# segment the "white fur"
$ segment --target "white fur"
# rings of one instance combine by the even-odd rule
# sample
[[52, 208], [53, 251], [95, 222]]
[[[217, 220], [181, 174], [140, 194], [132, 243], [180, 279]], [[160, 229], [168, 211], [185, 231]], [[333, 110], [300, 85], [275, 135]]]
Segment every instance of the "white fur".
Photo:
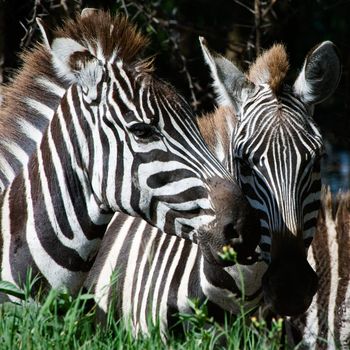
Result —
[[70, 67], [69, 62], [71, 55], [77, 52], [83, 52], [88, 50], [74, 40], [69, 38], [56, 38], [52, 43], [51, 47], [51, 51], [53, 56], [53, 62], [56, 70], [59, 76], [63, 77], [71, 81], [72, 83], [76, 81], [76, 78]]
[[46, 33], [43, 22], [41, 18], [37, 17], [36, 20], [38, 26], [43, 38], [44, 44], [48, 49], [50, 49], [50, 45], [47, 34]]
[[[7, 191], [4, 197], [4, 204], [2, 208], [1, 222], [2, 230], [3, 249], [2, 253], [1, 274], [1, 280], [2, 280], [16, 284], [12, 275], [11, 266], [10, 252], [11, 236], [11, 225], [9, 203], [9, 197], [10, 191]], [[8, 297], [13, 301], [18, 301], [18, 299], [10, 296]]]
[[295, 94], [297, 95], [306, 103], [313, 101], [312, 87], [306, 79], [305, 74], [306, 62], [305, 60], [303, 67], [294, 84], [293, 89]]
[[261, 281], [263, 276], [267, 269], [267, 264], [262, 261], [256, 263], [252, 265], [244, 265], [236, 264], [232, 266], [226, 267], [224, 269], [235, 281], [237, 286], [242, 290], [244, 289], [244, 292], [246, 296], [252, 295], [257, 292], [257, 291], [261, 286]]
[[54, 94], [62, 98], [66, 90], [57, 84], [50, 80], [43, 77], [40, 77], [36, 79], [39, 84], [44, 88], [48, 90], [49, 90], [49, 92]]
[[[108, 253], [107, 257], [99, 274], [95, 289], [95, 299], [99, 307], [107, 314], [109, 291], [111, 287], [111, 283], [110, 278], [116, 266], [122, 244], [126, 237], [133, 222], [134, 218], [129, 217], [125, 222], [121, 228]], [[118, 213], [116, 213], [113, 220], [117, 220]]]
[[191, 247], [190, 253], [186, 261], [181, 262], [186, 264], [180, 283], [178, 290], [177, 301], [178, 310], [181, 312], [185, 312], [190, 313], [191, 309], [189, 304], [188, 295], [189, 291], [188, 290], [190, 275], [196, 261], [198, 250], [198, 245], [192, 244]]
[[28, 98], [25, 99], [26, 103], [30, 108], [34, 109], [39, 113], [50, 121], [52, 118], [54, 114], [54, 111], [46, 105], [41, 102], [34, 99], [28, 97]]

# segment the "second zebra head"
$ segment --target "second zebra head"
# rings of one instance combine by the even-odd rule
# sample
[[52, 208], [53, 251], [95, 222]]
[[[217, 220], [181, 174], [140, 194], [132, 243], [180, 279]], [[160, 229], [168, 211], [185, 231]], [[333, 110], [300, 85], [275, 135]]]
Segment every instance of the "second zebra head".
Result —
[[303, 312], [308, 308], [317, 289], [317, 276], [307, 261], [307, 250], [311, 243], [315, 230], [318, 211], [321, 186], [320, 173], [320, 160], [323, 153], [323, 142], [319, 131], [312, 117], [314, 106], [329, 97], [338, 85], [341, 72], [340, 60], [334, 45], [328, 41], [315, 46], [306, 57], [303, 67], [296, 80], [290, 86], [285, 79], [289, 66], [285, 48], [281, 45], [275, 45], [260, 56], [245, 75], [231, 62], [218, 54], [211, 53], [201, 39], [202, 47], [205, 59], [210, 68], [220, 107], [228, 107], [229, 111], [225, 120], [227, 133], [226, 138], [226, 163], [236, 177], [243, 191], [259, 217], [262, 235], [260, 243], [263, 258], [269, 266], [262, 281], [263, 289], [266, 303], [276, 312], [282, 315], [295, 315]]

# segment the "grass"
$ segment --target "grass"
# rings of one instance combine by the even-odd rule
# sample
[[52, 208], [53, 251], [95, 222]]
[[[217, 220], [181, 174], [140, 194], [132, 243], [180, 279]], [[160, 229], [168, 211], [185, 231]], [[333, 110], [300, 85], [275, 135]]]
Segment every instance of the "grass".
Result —
[[[0, 282], [0, 291], [24, 299], [18, 303], [6, 302], [0, 306], [0, 350], [27, 349], [39, 350], [56, 349], [153, 349], [221, 349], [244, 350], [267, 349], [272, 350], [280, 348], [282, 335], [282, 320], [273, 321], [269, 328], [264, 321], [252, 318], [248, 325], [246, 321], [247, 317], [242, 313], [232, 322], [220, 325], [208, 316], [206, 305], [199, 305], [197, 301], [192, 301], [193, 315], [179, 314], [179, 322], [186, 323], [185, 336], [179, 340], [170, 335], [166, 344], [162, 341], [158, 327], [152, 326], [149, 337], [135, 337], [130, 329], [126, 324], [111, 317], [114, 310], [110, 310], [107, 324], [103, 326], [95, 324], [95, 307], [88, 306], [94, 296], [85, 292], [73, 297], [64, 291], [52, 290], [44, 297], [39, 297], [34, 300], [30, 298], [30, 290], [35, 282], [35, 281], [26, 283], [22, 290], [6, 282]], [[26, 279], [30, 281], [30, 276]]]
[[[207, 316], [205, 307], [195, 308], [195, 315], [180, 315], [181, 320], [189, 322], [189, 327], [185, 337], [179, 341], [174, 338], [170, 337], [166, 345], [162, 341], [157, 327], [152, 327], [150, 337], [139, 337], [135, 338], [129, 328], [124, 324], [113, 319], [105, 326], [94, 325], [94, 309], [86, 310], [86, 304], [93, 296], [89, 294], [81, 294], [74, 298], [63, 291], [52, 290], [42, 304], [32, 301], [25, 301], [20, 304], [8, 303], [0, 305], [0, 346], [1, 350], [10, 349], [61, 349], [164, 349], [165, 347], [173, 349], [211, 349], [215, 348], [238, 349], [278, 349], [280, 345], [281, 331], [281, 322], [275, 322], [269, 330], [263, 323], [256, 321], [249, 326], [245, 325], [242, 318], [238, 317], [233, 324], [220, 326]], [[227, 339], [226, 345], [224, 339]]]

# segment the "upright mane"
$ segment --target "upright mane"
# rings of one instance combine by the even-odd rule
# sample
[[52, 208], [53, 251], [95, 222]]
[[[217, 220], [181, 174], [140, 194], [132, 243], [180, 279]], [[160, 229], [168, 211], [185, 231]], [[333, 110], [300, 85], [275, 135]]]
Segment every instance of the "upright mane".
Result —
[[276, 44], [259, 56], [256, 60], [250, 67], [247, 75], [249, 80], [256, 84], [267, 83], [275, 94], [277, 94], [285, 78], [289, 68], [288, 57], [285, 48], [282, 44]]
[[[138, 31], [135, 26], [130, 23], [127, 18], [121, 15], [113, 17], [107, 12], [96, 10], [90, 10], [85, 16], [84, 12], [76, 18], [67, 20], [64, 25], [53, 33], [54, 37], [71, 38], [85, 47], [89, 49], [90, 53], [102, 61], [107, 61], [112, 62], [120, 59], [129, 64], [140, 63], [139, 56], [140, 52], [148, 45], [149, 40]], [[152, 69], [152, 60], [142, 61], [144, 69]]]

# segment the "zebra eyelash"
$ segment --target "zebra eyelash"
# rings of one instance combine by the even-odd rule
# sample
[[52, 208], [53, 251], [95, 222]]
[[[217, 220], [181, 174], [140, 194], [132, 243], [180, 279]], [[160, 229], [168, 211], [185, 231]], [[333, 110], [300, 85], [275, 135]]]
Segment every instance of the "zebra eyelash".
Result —
[[158, 129], [153, 125], [140, 122], [142, 123], [135, 123], [128, 127], [128, 130], [134, 135], [136, 139], [145, 140], [156, 139], [160, 139], [162, 135]]

